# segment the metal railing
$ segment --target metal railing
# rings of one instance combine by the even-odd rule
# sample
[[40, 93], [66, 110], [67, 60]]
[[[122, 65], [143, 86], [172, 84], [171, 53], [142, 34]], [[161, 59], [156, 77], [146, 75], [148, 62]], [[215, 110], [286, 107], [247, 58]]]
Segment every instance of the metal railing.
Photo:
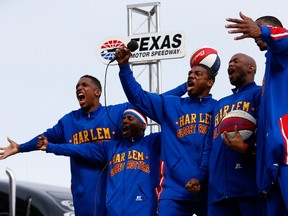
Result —
[[16, 181], [15, 176], [13, 172], [13, 171], [8, 168], [6, 168], [6, 174], [8, 175], [9, 179], [9, 216], [15, 216], [16, 210]]

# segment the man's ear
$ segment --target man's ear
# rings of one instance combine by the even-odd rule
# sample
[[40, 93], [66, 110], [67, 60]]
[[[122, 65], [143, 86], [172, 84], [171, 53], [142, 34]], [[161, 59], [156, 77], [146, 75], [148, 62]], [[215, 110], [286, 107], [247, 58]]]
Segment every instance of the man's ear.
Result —
[[255, 66], [251, 65], [249, 67], [249, 71], [251, 71], [254, 76], [256, 73], [256, 71]]
[[142, 128], [144, 132], [146, 128], [146, 124], [145, 123], [141, 123], [141, 130]]
[[102, 92], [100, 89], [96, 89], [94, 92], [97, 97], [100, 97]]
[[214, 86], [214, 82], [211, 78], [209, 81], [208, 79], [207, 86], [211, 88], [212, 88], [213, 84]]

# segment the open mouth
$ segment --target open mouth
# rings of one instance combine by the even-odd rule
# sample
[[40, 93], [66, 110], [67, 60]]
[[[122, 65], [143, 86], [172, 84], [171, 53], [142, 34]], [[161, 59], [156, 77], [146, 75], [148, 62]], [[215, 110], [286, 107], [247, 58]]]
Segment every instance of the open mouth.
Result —
[[127, 132], [129, 129], [130, 128], [126, 125], [122, 126], [121, 127], [122, 132]]
[[187, 84], [187, 91], [191, 90], [193, 87], [194, 87], [195, 83], [191, 81], [188, 81]]
[[77, 96], [78, 100], [80, 103], [85, 101], [85, 95], [82, 93], [78, 93]]
[[122, 135], [124, 137], [128, 137], [129, 135], [129, 126], [125, 125], [121, 127]]
[[230, 68], [228, 68], [228, 72], [229, 78], [232, 76], [235, 71], [234, 69]]
[[190, 81], [188, 83], [188, 87], [193, 87], [194, 85], [194, 83]]

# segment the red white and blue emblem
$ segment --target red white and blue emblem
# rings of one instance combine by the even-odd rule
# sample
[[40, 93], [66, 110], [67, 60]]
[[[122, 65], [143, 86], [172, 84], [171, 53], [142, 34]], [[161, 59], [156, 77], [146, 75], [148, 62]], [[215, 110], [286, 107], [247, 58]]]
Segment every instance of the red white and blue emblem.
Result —
[[100, 44], [100, 54], [103, 59], [107, 61], [114, 59], [115, 55], [115, 51], [119, 48], [121, 48], [125, 46], [125, 45], [124, 41], [116, 39], [106, 40], [101, 46]]

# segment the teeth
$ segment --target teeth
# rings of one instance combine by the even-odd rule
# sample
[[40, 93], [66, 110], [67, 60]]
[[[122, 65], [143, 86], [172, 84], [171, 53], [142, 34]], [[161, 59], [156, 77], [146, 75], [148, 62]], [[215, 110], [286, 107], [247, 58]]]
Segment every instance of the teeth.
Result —
[[79, 98], [83, 98], [84, 96], [84, 94], [83, 93], [79, 93], [78, 96]]

